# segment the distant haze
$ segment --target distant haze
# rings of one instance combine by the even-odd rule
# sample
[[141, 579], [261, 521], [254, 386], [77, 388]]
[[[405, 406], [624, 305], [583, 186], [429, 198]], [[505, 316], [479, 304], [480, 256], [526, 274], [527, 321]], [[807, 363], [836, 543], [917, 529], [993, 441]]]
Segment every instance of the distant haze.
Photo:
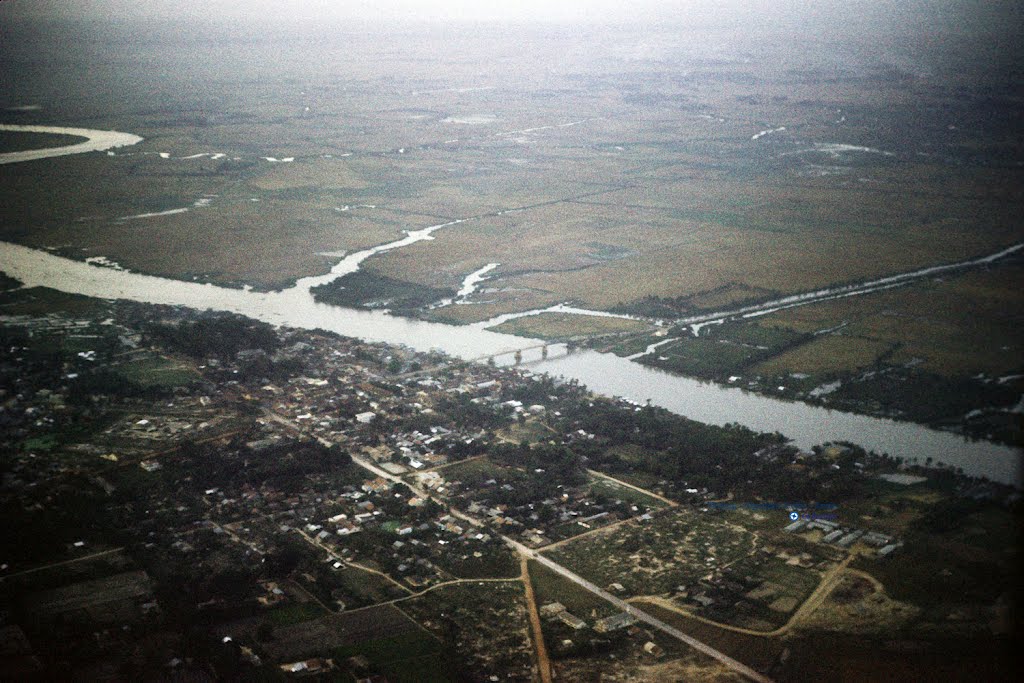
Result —
[[256, 19], [338, 21], [424, 20], [445, 22], [486, 21], [585, 23], [702, 23], [738, 24], [751, 29], [781, 24], [824, 23], [851, 30], [866, 28], [916, 30], [941, 28], [962, 31], [1013, 32], [1022, 24], [1021, 3], [1010, 0], [628, 0], [508, 0], [501, 2], [478, 0], [304, 0], [298, 2], [283, 0], [210, 0], [194, 3], [166, 0], [9, 0], [0, 4], [0, 17], [77, 18], [122, 20], [136, 18], [227, 19], [252, 18]]

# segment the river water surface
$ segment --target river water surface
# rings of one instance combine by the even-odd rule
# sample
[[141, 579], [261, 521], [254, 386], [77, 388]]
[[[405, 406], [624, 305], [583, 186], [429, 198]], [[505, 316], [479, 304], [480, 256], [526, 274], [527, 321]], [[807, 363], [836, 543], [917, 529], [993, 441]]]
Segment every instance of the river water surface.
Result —
[[[664, 373], [617, 356], [588, 351], [541, 360], [540, 341], [498, 333], [475, 326], [455, 326], [401, 318], [382, 311], [365, 311], [317, 303], [308, 290], [356, 270], [362, 262], [376, 253], [433, 238], [434, 231], [453, 228], [463, 221], [458, 220], [408, 233], [404, 239], [347, 256], [327, 275], [300, 279], [295, 286], [280, 292], [258, 292], [161, 278], [79, 262], [23, 246], [0, 242], [0, 270], [29, 286], [40, 286], [87, 296], [233, 312], [276, 325], [325, 330], [370, 341], [404, 345], [420, 351], [439, 350], [469, 361], [526, 348], [522, 356], [532, 370], [574, 379], [600, 393], [650, 403], [702, 422], [720, 425], [735, 422], [759, 431], [780, 431], [804, 449], [829, 440], [847, 440], [876, 451], [923, 462], [928, 458], [1004, 483], [1018, 483], [1020, 450], [986, 441], [969, 441], [960, 436], [909, 423], [858, 415], [753, 394], [741, 390]], [[79, 129], [48, 128], [46, 132], [82, 134]], [[119, 134], [106, 138], [118, 144], [133, 144]]]

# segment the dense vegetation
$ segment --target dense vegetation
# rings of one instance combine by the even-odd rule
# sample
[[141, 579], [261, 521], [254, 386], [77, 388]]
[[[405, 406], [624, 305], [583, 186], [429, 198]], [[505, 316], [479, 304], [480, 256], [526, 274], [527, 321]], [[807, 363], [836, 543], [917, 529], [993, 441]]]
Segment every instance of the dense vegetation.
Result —
[[313, 288], [311, 292], [317, 301], [342, 306], [350, 306], [372, 308], [388, 308], [395, 311], [412, 311], [436, 302], [442, 299], [453, 297], [456, 293], [454, 289], [440, 288], [406, 282], [362, 271], [358, 271], [326, 284]]
[[271, 325], [233, 314], [214, 314], [175, 323], [154, 323], [148, 326], [147, 333], [157, 341], [170, 348], [198, 358], [212, 358], [232, 359], [241, 350], [260, 350], [269, 353], [279, 348], [280, 342]]
[[[563, 420], [574, 427], [595, 435], [595, 440], [578, 440], [571, 447], [587, 458], [588, 466], [612, 473], [645, 475], [660, 480], [668, 493], [680, 499], [687, 499], [686, 489], [703, 489], [720, 494], [730, 492], [741, 500], [838, 500], [848, 498], [858, 491], [862, 481], [854, 462], [864, 463], [875, 457], [856, 447], [847, 447], [839, 460], [827, 457], [820, 452], [801, 454], [779, 434], [760, 434], [736, 424], [721, 427], [699, 423], [650, 406], [637, 410], [624, 410], [609, 401], [595, 400], [591, 403], [567, 402], [560, 405]], [[634, 447], [627, 457], [622, 446]]]
[[[731, 309], [761, 302], [779, 293], [750, 287], [739, 283], [728, 283], [711, 290], [693, 295], [672, 297], [649, 295], [633, 301], [617, 305], [612, 310], [616, 312], [653, 318], [663, 318], [672, 319], [726, 308]], [[742, 291], [744, 294], [733, 297], [727, 306], [702, 304], [698, 301], [698, 297], [711, 297]]]
[[1020, 394], [1012, 387], [991, 382], [987, 383], [968, 377], [958, 377], [950, 378], [915, 368], [890, 368], [887, 372], [875, 374], [870, 381], [844, 382], [839, 389], [829, 396], [830, 404], [843, 408], [865, 403], [878, 407], [881, 411], [902, 415], [915, 421], [932, 424], [940, 423], [953, 417], [958, 418], [981, 406], [997, 405], [1010, 406], [1020, 399]]
[[[180, 448], [181, 463], [184, 470], [190, 473], [194, 488], [203, 489], [216, 487], [234, 491], [247, 484], [256, 487], [267, 485], [284, 491], [297, 491], [309, 485], [308, 478], [312, 476], [345, 473], [352, 463], [350, 455], [336, 445], [328, 448], [315, 441], [295, 442], [287, 440], [255, 450], [240, 443], [235, 444], [241, 457], [224, 458], [217, 446], [186, 444]], [[353, 472], [349, 475], [354, 482], [359, 480], [360, 473]]]
[[705, 328], [699, 337], [693, 337], [680, 329], [673, 333], [686, 335], [657, 353], [642, 357], [641, 363], [704, 379], [723, 380], [734, 374], [741, 374], [747, 369], [764, 360], [781, 354], [812, 339], [813, 334], [801, 334], [785, 328], [736, 323], [727, 323], [722, 325]]

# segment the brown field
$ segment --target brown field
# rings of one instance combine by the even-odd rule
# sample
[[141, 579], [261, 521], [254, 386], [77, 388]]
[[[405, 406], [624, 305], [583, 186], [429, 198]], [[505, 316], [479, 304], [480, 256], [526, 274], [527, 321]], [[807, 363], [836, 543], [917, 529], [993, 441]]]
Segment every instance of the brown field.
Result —
[[745, 664], [759, 670], [766, 670], [776, 661], [784, 646], [780, 639], [748, 635], [717, 627], [660, 607], [656, 604], [637, 601], [635, 605], [653, 616], [700, 640], [707, 642], [717, 649]]
[[320, 191], [364, 189], [368, 184], [353, 171], [344, 160], [332, 159], [304, 159], [290, 163], [271, 164], [266, 172], [261, 173], [249, 181], [250, 185], [259, 190], [277, 191], [298, 188], [315, 188]]
[[[1020, 142], [1004, 130], [979, 132], [982, 126], [949, 128], [949, 106], [968, 106], [950, 94], [960, 87], [981, 88], [992, 73], [942, 72], [942, 88], [841, 62], [833, 46], [805, 45], [797, 55], [780, 43], [750, 45], [752, 58], [695, 58], [689, 37], [659, 34], [674, 62], [654, 62], [620, 56], [623, 41], [651, 39], [615, 31], [569, 41], [541, 33], [498, 39], [486, 32], [447, 43], [441, 52], [432, 36], [410, 34], [397, 46], [377, 36], [346, 36], [346, 46], [315, 65], [294, 55], [237, 65], [236, 78], [189, 84], [212, 96], [202, 109], [139, 91], [89, 123], [139, 133], [145, 142], [110, 155], [92, 154], [0, 168], [5, 200], [0, 207], [0, 238], [38, 246], [60, 247], [75, 258], [102, 255], [138, 271], [226, 284], [275, 288], [328, 269], [334, 258], [318, 255], [393, 241], [403, 230], [459, 218], [480, 218], [436, 233], [434, 240], [380, 255], [364, 265], [370, 271], [408, 282], [448, 288], [487, 262], [502, 263], [474, 305], [435, 311], [434, 317], [460, 323], [567, 299], [595, 309], [630, 303], [646, 296], [689, 297], [701, 307], [863, 279], [992, 251], [1020, 239], [1016, 208], [1024, 199], [1016, 170], [985, 161], [1002, 144], [1013, 155]], [[122, 216], [188, 207], [205, 195], [217, 195], [209, 206], [182, 214], [120, 222]], [[815, 153], [814, 144], [861, 145], [887, 153]], [[957, 359], [936, 347], [934, 364], [951, 370]], [[221, 160], [179, 158], [212, 151], [227, 155]], [[753, 135], [781, 124], [786, 130], [756, 141]], [[293, 163], [270, 163], [261, 157], [295, 157]], [[653, 64], [678, 64], [676, 77]], [[937, 149], [948, 151], [959, 164], [932, 153]], [[339, 213], [337, 207], [375, 205]]]
[[844, 335], [833, 334], [820, 337], [813, 341], [760, 364], [753, 369], [756, 374], [773, 375], [788, 373], [798, 373], [817, 374], [842, 368], [850, 370], [871, 366], [883, 354], [891, 349], [891, 344], [875, 340]]
[[149, 594], [152, 589], [149, 576], [143, 571], [130, 571], [102, 578], [85, 581], [41, 592], [32, 596], [28, 600], [33, 618], [56, 619], [66, 615], [88, 615], [89, 619], [101, 623], [129, 620], [137, 616], [133, 602]]
[[[876, 350], [882, 345], [899, 345], [891, 359], [893, 363], [919, 362], [921, 367], [951, 377], [983, 373], [991, 377], [1019, 372], [1022, 347], [1019, 331], [1024, 321], [1017, 302], [1024, 273], [1024, 265], [1005, 263], [989, 269], [919, 283], [903, 288], [782, 311], [763, 318], [765, 324], [778, 324], [803, 332], [817, 331], [848, 323], [839, 333], [864, 340], [861, 352], [843, 351], [842, 344], [829, 356], [822, 354], [816, 359], [818, 371], [852, 369], [855, 363], [863, 363], [872, 351], [868, 340], [874, 340]], [[815, 361], [807, 350], [825, 343], [823, 339], [761, 365], [763, 371], [781, 368], [810, 372]]]

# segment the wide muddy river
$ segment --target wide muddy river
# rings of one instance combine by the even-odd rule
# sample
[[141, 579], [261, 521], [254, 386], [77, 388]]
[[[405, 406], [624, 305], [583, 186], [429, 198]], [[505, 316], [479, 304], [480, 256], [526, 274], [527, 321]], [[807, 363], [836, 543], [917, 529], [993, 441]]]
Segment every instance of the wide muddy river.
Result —
[[[530, 370], [577, 380], [598, 393], [651, 403], [699, 421], [714, 424], [738, 423], [759, 431], [780, 431], [804, 449], [830, 440], [847, 440], [876, 451], [922, 462], [929, 458], [1002, 483], [1019, 483], [1020, 450], [986, 441], [970, 441], [960, 436], [909, 423], [852, 414], [753, 394], [742, 390], [671, 375], [613, 355], [588, 351], [558, 356], [563, 347], [553, 346], [552, 358], [541, 360], [540, 342], [469, 326], [462, 327], [400, 318], [381, 311], [362, 311], [315, 302], [309, 288], [357, 270], [362, 262], [376, 253], [433, 238], [434, 231], [455, 228], [461, 221], [454, 221], [410, 233], [402, 240], [346, 256], [328, 275], [301, 279], [295, 286], [280, 292], [257, 292], [161, 278], [71, 260], [19, 245], [0, 242], [0, 270], [29, 286], [42, 286], [86, 296], [234, 312], [276, 325], [308, 329], [323, 329], [369, 341], [399, 344], [421, 351], [436, 349], [469, 361], [504, 353], [507, 363], [516, 349], [526, 349], [522, 355]], [[65, 132], [50, 127], [47, 132]]]

